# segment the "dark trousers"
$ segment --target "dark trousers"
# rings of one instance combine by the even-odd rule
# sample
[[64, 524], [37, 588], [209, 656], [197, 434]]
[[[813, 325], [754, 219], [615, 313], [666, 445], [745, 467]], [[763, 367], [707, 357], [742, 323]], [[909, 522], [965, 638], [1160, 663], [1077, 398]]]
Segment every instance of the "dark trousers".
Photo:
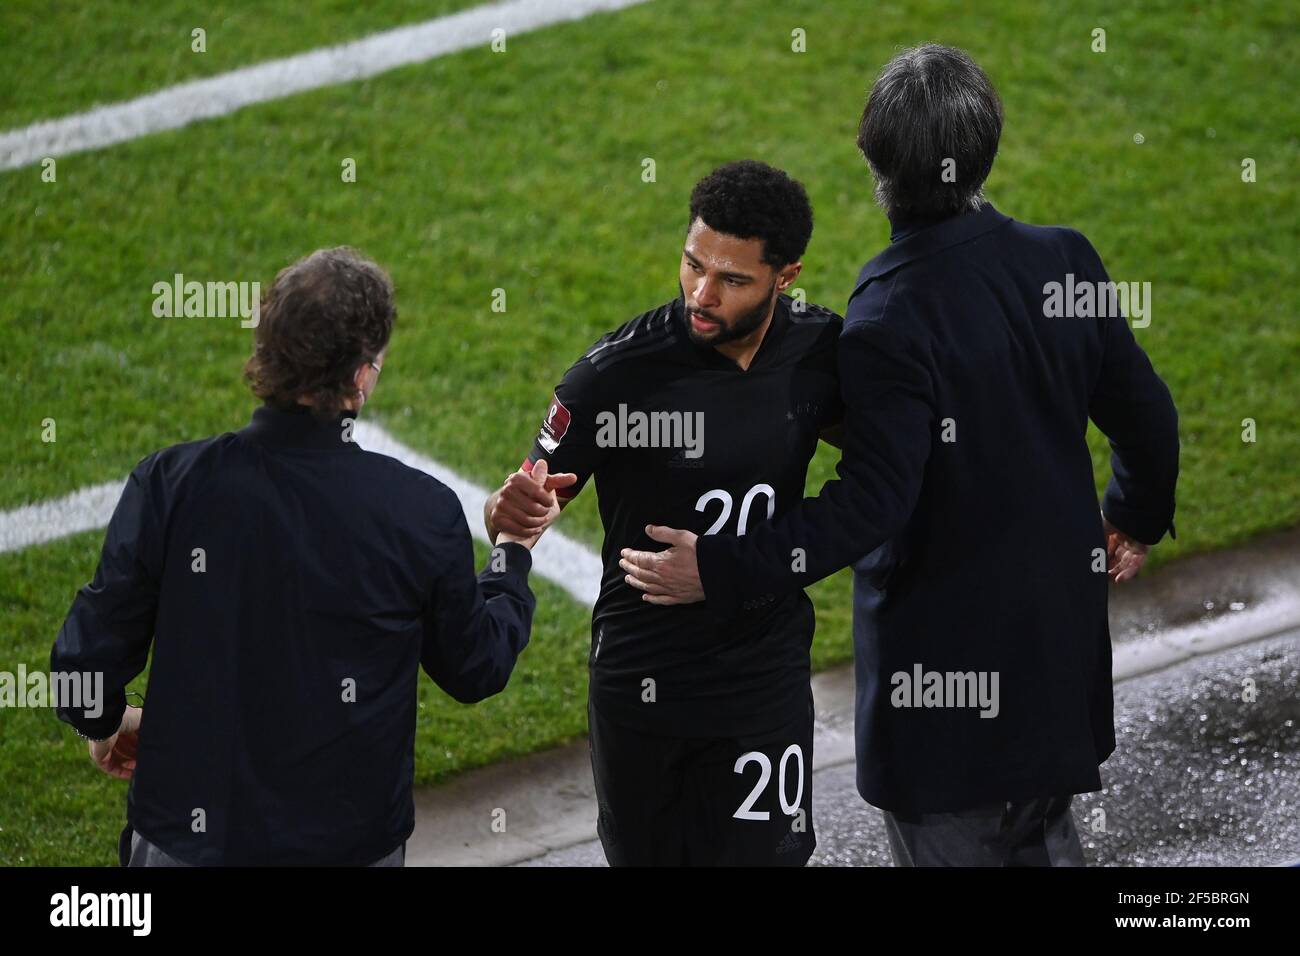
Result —
[[[129, 839], [130, 848], [126, 866], [131, 867], [187, 867], [192, 866], [176, 859], [137, 833], [128, 829], [123, 832], [123, 842]], [[373, 867], [404, 867], [405, 842], [389, 854], [368, 866]]]
[[1084, 866], [1080, 841], [1070, 812], [1071, 794], [1020, 801], [1000, 802], [948, 813], [914, 813], [883, 811], [895, 866]]

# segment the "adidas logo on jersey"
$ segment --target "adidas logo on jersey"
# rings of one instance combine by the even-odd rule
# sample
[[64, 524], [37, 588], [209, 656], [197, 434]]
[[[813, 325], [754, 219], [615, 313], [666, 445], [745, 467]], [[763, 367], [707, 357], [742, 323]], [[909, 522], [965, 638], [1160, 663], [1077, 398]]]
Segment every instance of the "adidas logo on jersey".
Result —
[[700, 469], [705, 467], [705, 462], [699, 458], [689, 458], [684, 449], [675, 453], [666, 463], [666, 467], [680, 469]]

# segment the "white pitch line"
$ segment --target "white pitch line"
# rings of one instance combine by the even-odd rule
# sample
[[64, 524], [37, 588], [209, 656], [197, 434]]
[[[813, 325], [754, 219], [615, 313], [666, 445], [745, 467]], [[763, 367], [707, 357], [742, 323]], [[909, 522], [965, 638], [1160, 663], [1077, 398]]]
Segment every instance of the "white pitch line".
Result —
[[626, 8], [649, 0], [511, 0], [473, 8], [417, 24], [388, 30], [359, 40], [270, 61], [178, 85], [141, 97], [0, 134], [0, 170], [17, 168], [47, 158], [96, 149], [236, 111], [244, 107], [335, 84], [366, 78], [397, 68], [491, 42], [493, 29], [503, 29], [508, 43], [513, 36], [558, 23], [577, 20], [594, 13]]
[[[66, 496], [0, 513], [0, 554], [53, 541], [77, 533], [107, 526], [124, 486], [124, 480], [86, 487]], [[534, 571], [589, 607], [593, 605], [599, 592], [602, 570], [600, 558], [588, 548], [552, 529], [545, 533], [533, 551]], [[378, 425], [358, 420], [355, 435], [361, 448], [390, 456], [431, 475], [455, 492], [465, 512], [469, 526], [475, 538], [487, 542], [487, 535], [482, 526], [482, 514], [488, 491], [464, 479], [448, 468], [398, 441]]]
[[[641, 4], [650, 0], [510, 0], [486, 5], [335, 46], [323, 48], [178, 85], [142, 97], [0, 134], [0, 170], [18, 168], [43, 158], [96, 149], [236, 111], [244, 107], [335, 84], [357, 80], [489, 42], [495, 29], [503, 29], [507, 38], [558, 23]], [[124, 482], [110, 482], [84, 488], [62, 497], [0, 513], [0, 553], [14, 551], [108, 525]], [[598, 595], [602, 569], [600, 558], [589, 549], [551, 529], [533, 550], [536, 571], [590, 607]], [[480, 517], [488, 492], [399, 442], [377, 425], [358, 421], [358, 442], [435, 476], [457, 494], [476, 539], [488, 541]]]
[[124, 488], [124, 480], [89, 486], [62, 497], [20, 507], [0, 514], [0, 553], [15, 551], [82, 532], [106, 526]]
[[[603, 569], [601, 559], [586, 546], [563, 535], [552, 527], [546, 531], [533, 549], [534, 568], [540, 574], [589, 607], [594, 605], [599, 592]], [[489, 492], [455, 473], [451, 469], [399, 442], [379, 426], [358, 418], [354, 435], [362, 448], [396, 458], [409, 466], [428, 473], [447, 486], [458, 496], [474, 537], [484, 542], [489, 540], [483, 525], [483, 510]]]

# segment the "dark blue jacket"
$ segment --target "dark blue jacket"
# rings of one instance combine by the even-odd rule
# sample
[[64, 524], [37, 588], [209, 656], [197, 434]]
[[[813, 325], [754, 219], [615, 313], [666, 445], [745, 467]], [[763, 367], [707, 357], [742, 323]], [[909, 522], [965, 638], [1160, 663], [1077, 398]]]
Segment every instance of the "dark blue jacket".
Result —
[[[1098, 767], [1114, 749], [1112, 686], [1103, 534], [1086, 434], [1089, 418], [1111, 439], [1113, 476], [1100, 507], [1116, 527], [1149, 544], [1172, 530], [1179, 447], [1175, 406], [1123, 317], [1048, 317], [1045, 305], [1049, 283], [1106, 282], [1105, 268], [1088, 241], [1076, 230], [1020, 224], [985, 204], [979, 211], [902, 232], [863, 268], [849, 302], [837, 357], [846, 411], [840, 476], [777, 522], [750, 528], [745, 537], [708, 536], [697, 541], [700, 572], [708, 604], [722, 611], [764, 606], [786, 589], [805, 586], [848, 564], [855, 564], [858, 784], [864, 799], [884, 809], [940, 812], [988, 802], [1100, 788]], [[990, 693], [997, 674], [997, 707], [977, 707], [960, 697], [982, 673]], [[922, 687], [937, 687], [933, 672], [948, 693], [924, 697]]]
[[502, 544], [503, 568], [475, 577], [471, 535], [455, 493], [432, 477], [351, 442], [350, 412], [323, 423], [307, 413], [260, 407], [241, 431], [169, 448], [146, 457], [132, 472], [111, 520], [94, 580], [79, 591], [52, 650], [51, 671], [103, 671], [106, 703], [102, 717], [89, 720], [81, 709], [59, 708], [58, 715], [87, 737], [104, 738], [116, 731], [125, 705], [124, 690], [153, 652], [136, 769], [128, 794], [128, 820], [144, 837], [183, 862], [200, 865], [370, 864], [397, 848], [412, 832], [416, 687], [420, 667], [459, 702], [475, 702], [502, 690], [529, 635], [535, 600], [526, 583], [532, 555], [519, 544]]

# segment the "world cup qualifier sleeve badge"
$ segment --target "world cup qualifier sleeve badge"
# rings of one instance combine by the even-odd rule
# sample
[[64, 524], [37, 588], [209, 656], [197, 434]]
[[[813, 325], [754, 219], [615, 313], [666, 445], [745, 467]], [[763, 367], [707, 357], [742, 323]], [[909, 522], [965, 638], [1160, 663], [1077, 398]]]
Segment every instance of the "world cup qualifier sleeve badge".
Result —
[[571, 420], [571, 414], [557, 396], [553, 394], [546, 417], [542, 424], [538, 439], [539, 444], [548, 454], [554, 453], [568, 430]]

